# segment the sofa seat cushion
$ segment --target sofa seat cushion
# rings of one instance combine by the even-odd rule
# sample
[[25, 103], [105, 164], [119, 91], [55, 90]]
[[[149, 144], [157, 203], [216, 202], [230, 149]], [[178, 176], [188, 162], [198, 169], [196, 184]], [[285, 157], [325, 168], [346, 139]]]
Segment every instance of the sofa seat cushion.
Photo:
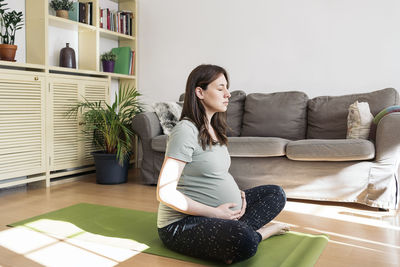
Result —
[[[285, 156], [285, 148], [287, 144], [290, 140], [280, 138], [272, 137], [228, 137], [228, 149], [230, 156], [235, 157], [266, 157]], [[161, 152], [165, 152], [168, 138], [168, 135], [161, 135], [154, 137], [151, 141], [151, 147], [154, 151]]]
[[357, 139], [305, 139], [307, 140], [290, 141], [286, 147], [286, 155], [290, 160], [307, 161], [345, 161], [368, 160], [375, 158], [375, 148], [373, 143], [369, 140]]
[[293, 140], [297, 140], [304, 139], [306, 135], [307, 120], [307, 104], [308, 98], [306, 94], [302, 92], [293, 91], [291, 92], [282, 92], [266, 94], [264, 93], [254, 93], [247, 95], [245, 102], [241, 136], [266, 137], [278, 137]]
[[151, 144], [151, 148], [155, 151], [161, 152], [165, 152], [166, 151], [166, 147], [168, 136], [169, 135], [160, 135], [153, 138], [152, 137]]
[[285, 156], [285, 148], [287, 144], [290, 140], [274, 137], [228, 137], [228, 150], [231, 157], [266, 157]]

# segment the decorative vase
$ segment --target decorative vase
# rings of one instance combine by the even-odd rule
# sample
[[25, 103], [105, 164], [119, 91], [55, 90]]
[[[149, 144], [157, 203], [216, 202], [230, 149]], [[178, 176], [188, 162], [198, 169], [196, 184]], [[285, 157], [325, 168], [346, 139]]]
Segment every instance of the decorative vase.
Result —
[[76, 68], [76, 64], [75, 53], [74, 49], [73, 49], [69, 47], [69, 43], [66, 43], [66, 47], [62, 48], [60, 52], [60, 67], [75, 68]]
[[103, 60], [102, 63], [103, 67], [103, 71], [105, 72], [109, 72], [113, 73], [114, 71], [114, 69], [115, 61], [109, 61]]
[[96, 171], [96, 182], [100, 184], [118, 184], [127, 182], [128, 170], [129, 164], [129, 160], [125, 160], [122, 167], [116, 158], [117, 154], [107, 154], [102, 151], [98, 151], [96, 152], [91, 152], [94, 158]]
[[66, 19], [70, 18], [68, 16], [68, 11], [66, 10], [56, 10], [56, 15], [57, 17], [61, 17]]
[[4, 44], [0, 44], [0, 60], [10, 61], [14, 61], [15, 63], [15, 56], [17, 48], [17, 45]]

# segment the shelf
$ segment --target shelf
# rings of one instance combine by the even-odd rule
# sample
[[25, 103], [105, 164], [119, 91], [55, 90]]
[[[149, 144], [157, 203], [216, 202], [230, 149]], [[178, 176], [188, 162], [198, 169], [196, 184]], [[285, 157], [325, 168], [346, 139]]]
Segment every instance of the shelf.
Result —
[[118, 3], [127, 2], [131, 0], [109, 0], [112, 2]]
[[117, 79], [121, 78], [126, 79], [132, 79], [132, 80], [136, 79], [136, 76], [132, 75], [127, 75], [123, 74], [113, 73], [101, 72], [104, 74], [109, 76], [113, 79]]
[[52, 65], [49, 69], [50, 72], [68, 73], [75, 74], [81, 74], [99, 76], [103, 77], [107, 76], [112, 78], [113, 79], [129, 79], [133, 80], [137, 77], [133, 75], [119, 74], [117, 73], [101, 72], [89, 70], [86, 70], [69, 68], [53, 66]]
[[71, 20], [54, 16], [53, 15], [49, 15], [49, 24], [53, 26], [60, 27], [67, 29], [73, 29], [77, 26], [82, 29], [86, 29], [91, 31], [95, 31], [96, 29], [96, 27], [95, 26], [86, 24]]
[[18, 62], [4, 61], [0, 60], [0, 67], [7, 67], [25, 69], [27, 70], [31, 69], [37, 71], [45, 71], [45, 66], [43, 65], [38, 64], [22, 63]]
[[100, 36], [102, 37], [111, 39], [116, 40], [135, 40], [135, 37], [128, 35], [116, 32], [101, 28], [99, 28]]
[[97, 76], [103, 76], [103, 77], [108, 74], [107, 73], [90, 70], [76, 69], [63, 67], [51, 66], [49, 68], [50, 73], [51, 72], [58, 72], [76, 74], [92, 75]]

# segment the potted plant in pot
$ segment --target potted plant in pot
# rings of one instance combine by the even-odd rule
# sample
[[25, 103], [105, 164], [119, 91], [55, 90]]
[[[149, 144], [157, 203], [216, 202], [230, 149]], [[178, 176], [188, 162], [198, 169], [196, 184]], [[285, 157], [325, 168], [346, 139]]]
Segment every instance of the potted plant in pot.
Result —
[[101, 59], [104, 73], [105, 72], [114, 72], [114, 68], [115, 62], [117, 59], [117, 55], [115, 54], [111, 51], [107, 52], [106, 52], [101, 55]]
[[141, 96], [136, 89], [128, 86], [121, 86], [115, 96], [115, 101], [111, 106], [103, 101], [99, 101], [95, 102], [87, 100], [78, 103], [68, 112], [69, 116], [80, 117], [84, 126], [84, 138], [90, 138], [94, 145], [100, 150], [92, 153], [94, 157], [96, 169], [96, 182], [102, 184], [119, 184], [127, 181], [128, 166], [133, 144], [133, 140], [134, 134], [132, 130], [132, 118], [143, 110], [137, 98]]
[[65, 0], [52, 0], [50, 3], [50, 7], [54, 9], [56, 11], [56, 15], [57, 17], [61, 17], [67, 19], [68, 19], [68, 12], [69, 10], [73, 10], [73, 1]]
[[7, 3], [1, 3], [5, 0], [0, 0], [0, 37], [1, 41], [0, 48], [0, 60], [15, 61], [15, 56], [17, 48], [17, 45], [14, 44], [16, 31], [22, 28], [23, 23], [22, 22], [22, 16], [23, 16], [22, 12], [17, 12], [14, 10], [10, 12], [5, 11], [9, 9], [3, 7], [7, 5]]

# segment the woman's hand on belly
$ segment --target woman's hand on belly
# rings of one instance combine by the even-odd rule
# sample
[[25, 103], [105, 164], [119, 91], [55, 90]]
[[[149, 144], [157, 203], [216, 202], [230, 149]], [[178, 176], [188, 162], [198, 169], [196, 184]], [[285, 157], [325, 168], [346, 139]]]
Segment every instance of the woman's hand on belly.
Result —
[[241, 192], [242, 204], [241, 212], [240, 212], [238, 220], [239, 219], [245, 214], [245, 213], [247, 205], [245, 194], [245, 192], [243, 191], [239, 191]]
[[226, 203], [214, 208], [214, 213], [212, 217], [217, 218], [223, 219], [236, 220], [238, 219], [241, 212], [241, 210], [232, 210], [230, 209], [237, 206], [237, 204], [235, 203]]

